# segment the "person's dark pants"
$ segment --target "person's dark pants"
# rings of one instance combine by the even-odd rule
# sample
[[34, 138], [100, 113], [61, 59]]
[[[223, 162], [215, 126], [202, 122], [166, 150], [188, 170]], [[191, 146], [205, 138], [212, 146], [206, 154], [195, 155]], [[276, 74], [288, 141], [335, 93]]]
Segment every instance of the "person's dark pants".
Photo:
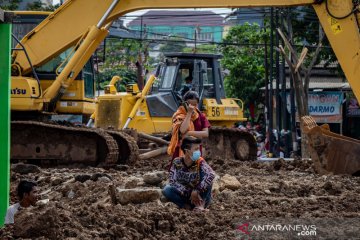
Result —
[[[180, 208], [184, 208], [185, 205], [190, 205], [192, 209], [196, 206], [195, 205], [191, 203], [190, 196], [191, 195], [181, 195], [181, 193], [175, 188], [169, 185], [166, 185], [162, 191], [164, 196], [170, 201], [174, 203]], [[207, 208], [211, 201], [211, 194], [212, 186], [210, 186], [207, 190], [203, 192], [199, 192], [200, 195], [203, 201], [205, 201], [205, 208]]]

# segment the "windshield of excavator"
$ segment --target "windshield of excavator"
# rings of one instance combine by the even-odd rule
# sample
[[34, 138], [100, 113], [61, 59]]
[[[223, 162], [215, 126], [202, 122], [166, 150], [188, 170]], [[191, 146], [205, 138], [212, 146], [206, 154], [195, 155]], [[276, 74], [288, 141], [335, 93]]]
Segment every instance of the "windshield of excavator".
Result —
[[176, 70], [177, 66], [175, 65], [167, 65], [165, 71], [163, 75], [161, 87], [163, 89], [171, 89], [173, 84], [173, 82], [175, 78]]
[[43, 73], [55, 73], [60, 74], [60, 73], [63, 69], [65, 67], [66, 63], [65, 61], [69, 60], [73, 54], [73, 47], [71, 47], [49, 61], [45, 64], [36, 68], [37, 71]]

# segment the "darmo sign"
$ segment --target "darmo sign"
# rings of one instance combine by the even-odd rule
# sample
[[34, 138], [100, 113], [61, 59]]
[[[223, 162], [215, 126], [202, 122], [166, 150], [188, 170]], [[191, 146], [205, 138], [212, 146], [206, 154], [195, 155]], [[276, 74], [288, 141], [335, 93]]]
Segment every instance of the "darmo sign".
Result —
[[[309, 114], [313, 116], [328, 116], [341, 115], [341, 106], [343, 99], [343, 94], [340, 92], [327, 92], [315, 93], [311, 92], [310, 94], [309, 92], [308, 100]], [[287, 94], [287, 108], [290, 113], [290, 96], [291, 95]]]
[[310, 116], [311, 115], [316, 116], [320, 116], [324, 115], [328, 116], [333, 115], [337, 115], [341, 114], [341, 106], [343, 98], [343, 94], [339, 92], [323, 92], [321, 93], [309, 93], [308, 103]]

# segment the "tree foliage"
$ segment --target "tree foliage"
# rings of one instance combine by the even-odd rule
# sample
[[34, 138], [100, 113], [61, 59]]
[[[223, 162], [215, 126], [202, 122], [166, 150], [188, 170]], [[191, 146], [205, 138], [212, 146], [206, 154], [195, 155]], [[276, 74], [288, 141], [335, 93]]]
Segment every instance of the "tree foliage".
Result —
[[215, 54], [219, 52], [219, 48], [214, 44], [200, 44], [202, 45], [197, 45], [196, 49], [193, 47], [187, 47], [183, 49], [183, 52], [193, 53], [195, 50], [197, 54], [198, 53], [204, 53]]
[[53, 11], [57, 9], [60, 5], [61, 4], [52, 5], [48, 5], [43, 3], [39, 0], [36, 1], [32, 3], [29, 3], [27, 6], [27, 10], [38, 11]]
[[186, 46], [186, 43], [184, 39], [180, 37], [176, 36], [171, 36], [167, 39], [168, 41], [160, 47], [160, 52], [164, 53], [169, 52], [182, 52]]
[[[53, 11], [57, 9], [60, 5], [61, 4], [52, 5], [48, 5], [43, 3], [39, 0], [38, 0], [31, 3], [28, 3], [26, 7], [26, 10], [37, 11]], [[15, 10], [19, 10], [19, 4], [23, 1], [21, 0], [0, 0], [0, 8], [4, 9], [5, 10], [9, 10], [13, 11]]]
[[260, 99], [261, 95], [259, 89], [265, 85], [264, 49], [262, 44], [267, 33], [260, 29], [261, 28], [257, 25], [244, 24], [246, 25], [238, 25], [231, 28], [228, 35], [224, 38], [224, 44], [221, 48], [223, 56], [222, 62], [223, 68], [228, 70], [229, 74], [225, 78], [225, 86], [226, 92], [229, 97], [234, 97], [242, 99], [246, 103], [252, 102]]
[[[125, 84], [136, 82], [137, 76], [135, 66], [135, 62], [138, 61], [138, 56], [141, 51], [141, 44], [138, 40], [126, 39], [107, 39], [106, 42], [105, 54], [105, 58], [103, 64], [99, 68], [99, 77], [100, 89], [107, 85], [113, 76], [116, 75], [120, 76], [122, 80], [117, 90], [125, 91]], [[98, 56], [104, 55], [103, 50], [98, 53]], [[147, 63], [144, 64], [145, 69], [148, 69], [149, 67]]]
[[6, 10], [17, 10], [20, 2], [22, 1], [20, 0], [10, 0], [12, 1], [4, 0], [0, 0], [0, 8]]
[[[295, 8], [295, 10], [290, 12], [291, 17], [292, 21], [293, 31], [293, 42], [300, 47], [294, 48], [300, 52], [303, 45], [307, 46], [310, 51], [309, 56], [306, 61], [305, 60], [305, 65], [308, 65], [310, 60], [308, 59], [312, 59], [313, 55], [321, 37], [320, 34], [325, 34], [320, 29], [321, 25], [313, 7], [305, 6]], [[326, 35], [325, 35], [322, 41], [323, 46], [320, 51], [318, 59], [315, 63], [315, 65], [320, 63], [326, 68], [331, 64], [337, 61], [336, 56], [331, 47]], [[343, 76], [343, 72], [339, 64], [335, 71], [339, 76]]]
[[105, 86], [108, 85], [113, 76], [120, 76], [122, 80], [121, 81], [117, 83], [117, 90], [120, 91], [125, 91], [125, 86], [130, 83], [135, 83], [137, 78], [136, 73], [136, 71], [127, 69], [120, 66], [112, 68], [111, 68], [103, 70], [104, 71], [99, 72], [99, 89], [104, 89]]

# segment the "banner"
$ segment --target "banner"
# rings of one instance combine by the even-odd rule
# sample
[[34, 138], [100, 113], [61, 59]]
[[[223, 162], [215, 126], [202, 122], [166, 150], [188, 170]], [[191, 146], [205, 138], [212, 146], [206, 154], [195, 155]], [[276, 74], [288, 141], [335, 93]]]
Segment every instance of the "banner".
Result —
[[[316, 122], [321, 123], [342, 123], [342, 109], [343, 93], [339, 92], [310, 92], [308, 98], [309, 114], [314, 118]], [[287, 93], [287, 109], [290, 114], [290, 107], [291, 109], [290, 100], [290, 95], [291, 94]], [[296, 105], [296, 100], [295, 103]]]
[[315, 116], [324, 116], [341, 115], [341, 105], [343, 98], [343, 94], [339, 92], [324, 92], [320, 93], [309, 93], [308, 99], [309, 111], [310, 115]]

